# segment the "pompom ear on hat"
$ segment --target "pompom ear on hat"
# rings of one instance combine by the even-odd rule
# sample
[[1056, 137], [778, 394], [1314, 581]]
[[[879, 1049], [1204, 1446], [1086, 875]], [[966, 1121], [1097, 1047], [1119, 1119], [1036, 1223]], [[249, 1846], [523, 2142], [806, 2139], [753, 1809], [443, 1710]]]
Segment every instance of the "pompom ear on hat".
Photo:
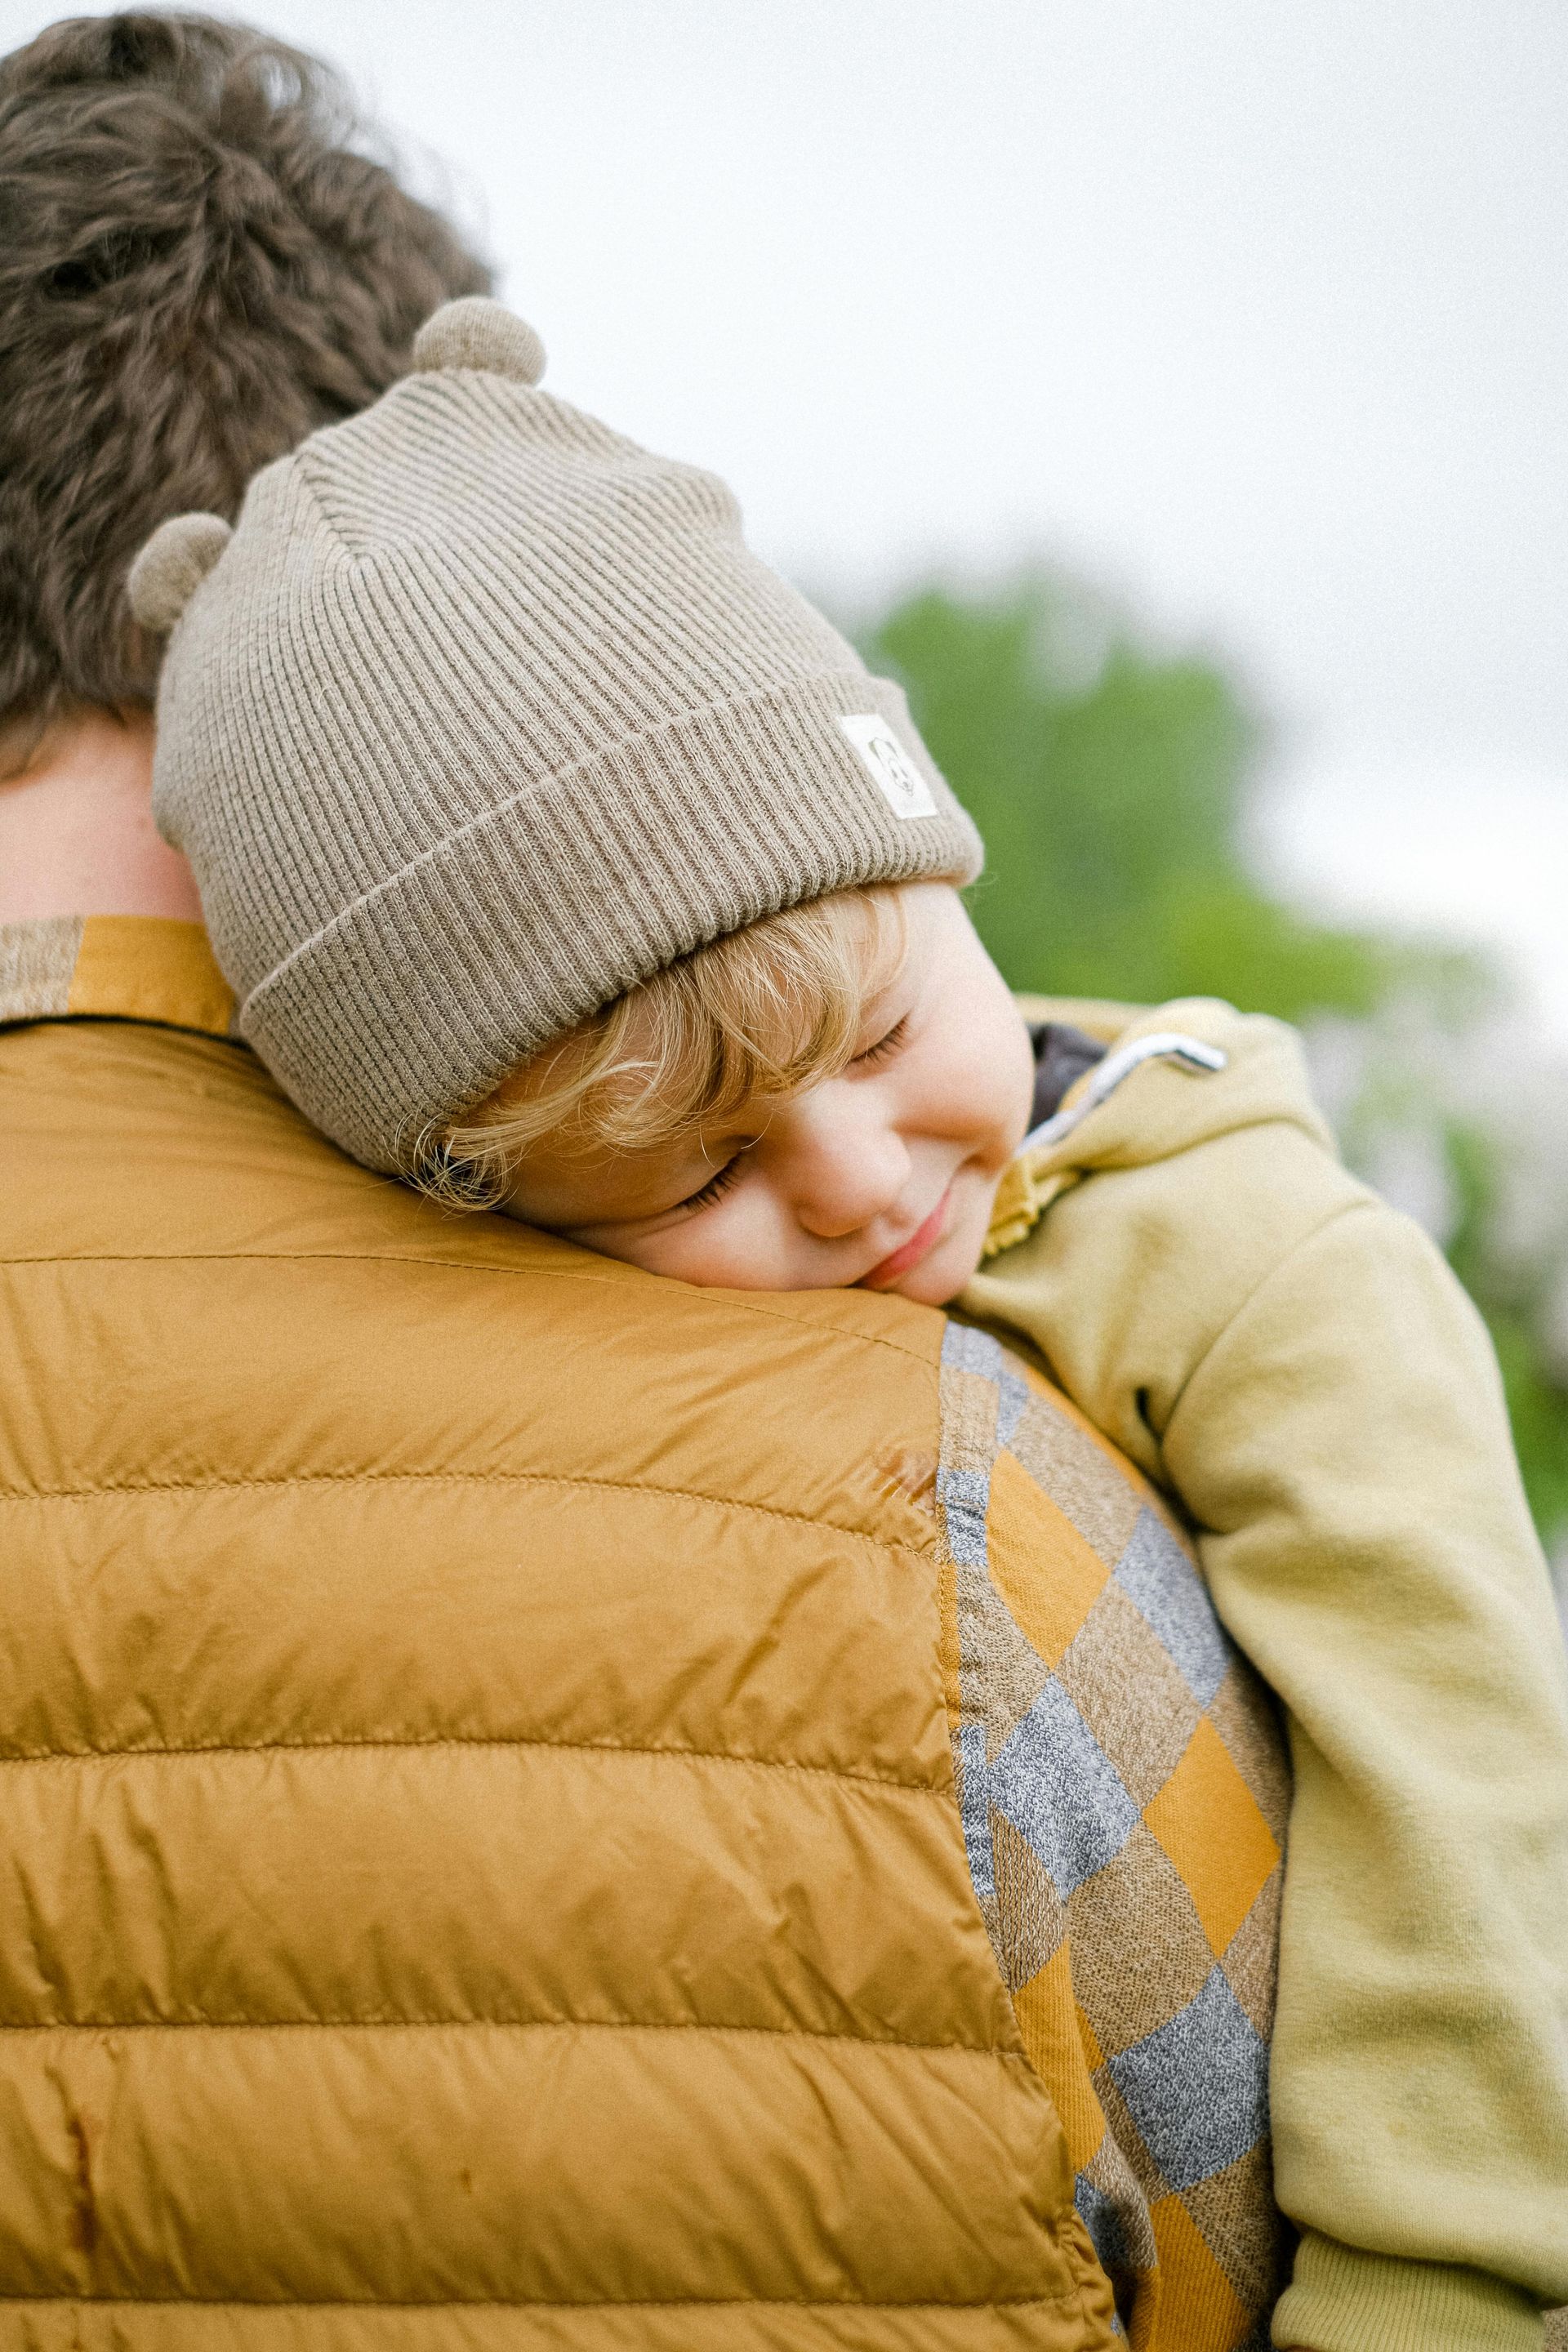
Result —
[[190, 512], [169, 519], [157, 529], [137, 556], [127, 580], [127, 595], [133, 616], [141, 625], [155, 635], [167, 635], [177, 624], [192, 594], [221, 557], [232, 536], [232, 525], [214, 512]]
[[529, 386], [538, 384], [545, 370], [545, 352], [537, 331], [500, 303], [486, 297], [469, 296], [450, 301], [434, 312], [415, 339], [412, 360], [416, 373], [463, 370], [500, 374]]

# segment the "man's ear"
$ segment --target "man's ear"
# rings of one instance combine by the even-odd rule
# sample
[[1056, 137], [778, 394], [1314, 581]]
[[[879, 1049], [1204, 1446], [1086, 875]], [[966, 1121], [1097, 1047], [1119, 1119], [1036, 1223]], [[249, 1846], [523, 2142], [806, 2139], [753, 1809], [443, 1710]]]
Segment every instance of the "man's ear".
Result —
[[142, 548], [127, 578], [127, 595], [135, 621], [153, 635], [168, 635], [178, 623], [192, 594], [221, 557], [232, 536], [232, 525], [214, 512], [190, 512], [163, 521]]

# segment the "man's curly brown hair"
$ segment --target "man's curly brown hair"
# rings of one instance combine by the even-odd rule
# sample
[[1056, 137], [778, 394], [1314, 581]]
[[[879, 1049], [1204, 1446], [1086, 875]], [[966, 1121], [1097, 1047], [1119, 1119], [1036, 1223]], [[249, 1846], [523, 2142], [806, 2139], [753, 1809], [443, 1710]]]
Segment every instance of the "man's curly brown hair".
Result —
[[61, 21], [0, 62], [0, 730], [37, 735], [58, 715], [81, 706], [121, 708], [152, 700], [158, 649], [134, 627], [123, 601], [123, 581], [136, 551], [162, 519], [195, 508], [234, 516], [251, 474], [319, 425], [362, 409], [406, 369], [413, 333], [443, 299], [489, 289], [489, 272], [441, 218], [363, 152], [347, 90], [329, 67], [257, 31], [197, 15], [136, 12]]

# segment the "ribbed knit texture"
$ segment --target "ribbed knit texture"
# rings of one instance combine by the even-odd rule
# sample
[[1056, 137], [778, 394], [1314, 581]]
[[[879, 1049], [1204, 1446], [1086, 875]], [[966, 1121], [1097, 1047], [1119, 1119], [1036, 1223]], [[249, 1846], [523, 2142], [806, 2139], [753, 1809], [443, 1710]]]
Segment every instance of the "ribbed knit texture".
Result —
[[[256, 478], [235, 532], [176, 622], [160, 689], [155, 808], [162, 829], [193, 863], [218, 961], [239, 998], [238, 1027], [310, 1119], [368, 1165], [406, 1172], [425, 1139], [484, 1096], [528, 1054], [679, 957], [773, 910], [850, 886], [933, 877], [970, 879], [981, 861], [977, 836], [922, 749], [899, 688], [870, 677], [849, 644], [743, 546], [735, 500], [713, 476], [652, 456], [510, 372], [469, 363], [487, 336], [446, 334], [438, 313], [425, 347], [464, 361], [408, 376], [364, 415], [320, 433]], [[928, 789], [935, 813], [905, 815], [837, 721], [847, 714], [881, 717]]]
[[1272, 2339], [1277, 2346], [1306, 2347], [1306, 2352], [1542, 2352], [1544, 2323], [1538, 2305], [1506, 2283], [1470, 2269], [1407, 2263], [1344, 2247], [1310, 2232], [1298, 2252], [1294, 2280], [1275, 2310]]

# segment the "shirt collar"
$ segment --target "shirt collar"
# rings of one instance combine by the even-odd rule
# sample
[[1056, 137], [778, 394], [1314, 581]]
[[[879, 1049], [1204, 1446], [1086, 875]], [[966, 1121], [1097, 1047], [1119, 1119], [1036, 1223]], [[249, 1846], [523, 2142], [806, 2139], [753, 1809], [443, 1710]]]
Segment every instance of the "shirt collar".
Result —
[[73, 1018], [114, 1018], [170, 1026], [223, 1037], [235, 1035], [236, 998], [216, 964], [205, 932], [199, 924], [143, 916], [58, 917], [0, 925], [0, 1025]]

